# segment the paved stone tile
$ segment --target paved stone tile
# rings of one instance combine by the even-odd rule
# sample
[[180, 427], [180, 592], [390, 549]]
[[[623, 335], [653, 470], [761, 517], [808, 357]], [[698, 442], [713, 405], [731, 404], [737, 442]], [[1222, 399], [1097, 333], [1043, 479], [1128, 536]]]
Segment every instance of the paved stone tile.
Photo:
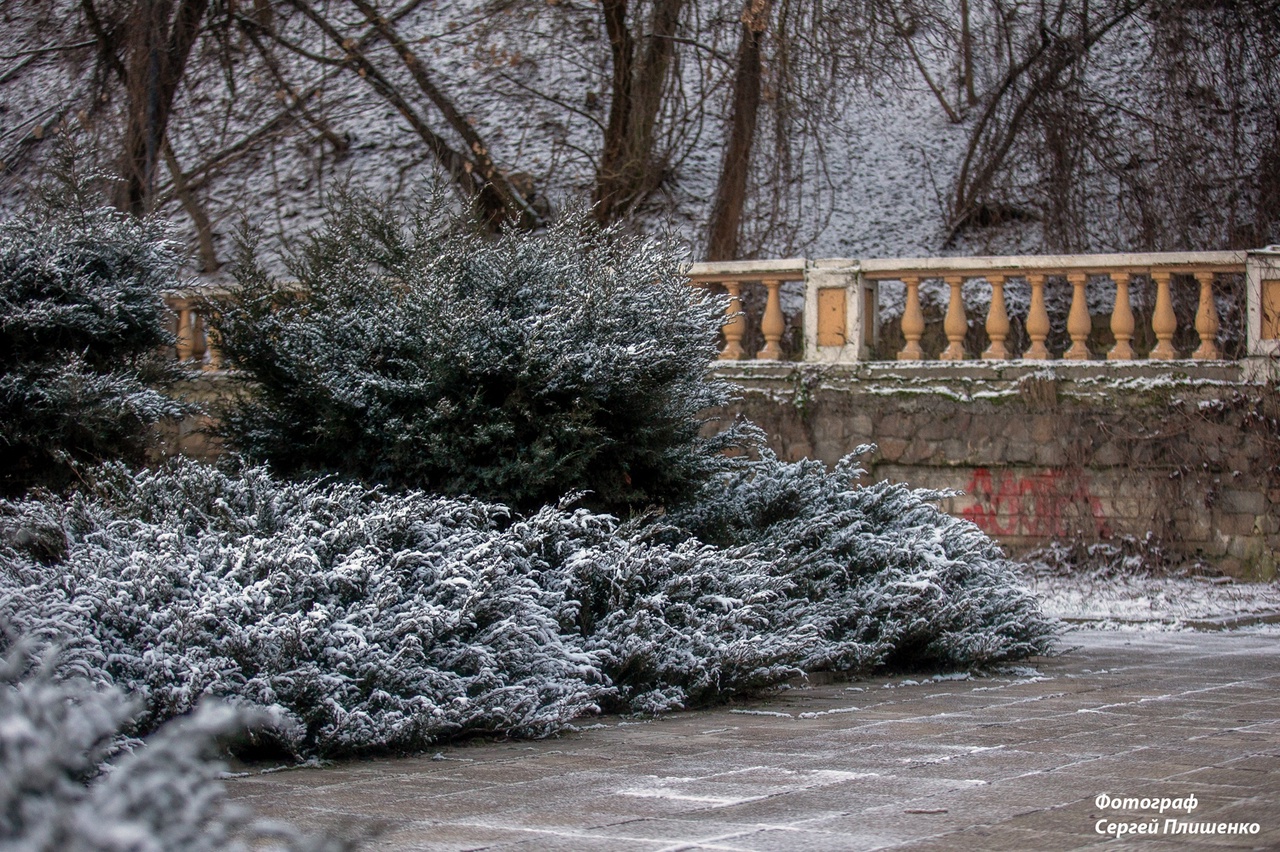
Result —
[[1031, 849], [1040, 852], [1066, 852], [1080, 848], [1078, 839], [1069, 834], [1034, 831], [1001, 826], [973, 828], [946, 834], [930, 839], [906, 844], [894, 848], [914, 852], [957, 852], [961, 850], [982, 850], [986, 852], [1026, 852]]
[[705, 848], [728, 848], [761, 852], [844, 852], [850, 849], [889, 849], [897, 845], [898, 841], [892, 834], [877, 833], [873, 830], [857, 830], [838, 833], [792, 828], [774, 828], [759, 830], [748, 834], [720, 839], [719, 845]]
[[454, 824], [410, 823], [382, 834], [369, 844], [370, 848], [392, 852], [426, 849], [453, 852], [498, 847], [509, 848], [513, 845], [528, 840], [536, 840], [541, 836], [539, 832], [507, 829], [498, 829], [486, 826], [466, 824]]
[[[288, 819], [312, 828], [383, 829], [366, 848], [394, 850], [784, 850], [1147, 849], [1280, 849], [1280, 643], [1263, 633], [1133, 634], [1082, 632], [1068, 636], [1073, 652], [987, 677], [938, 681], [900, 676], [790, 690], [741, 704], [647, 720], [602, 719], [604, 725], [538, 742], [479, 742], [441, 747], [434, 756], [351, 762], [228, 779], [229, 790], [261, 815]], [[1097, 807], [1103, 795], [1154, 799], [1196, 795], [1200, 805], [1184, 819], [1260, 825], [1258, 835], [1149, 837], [1117, 840], [1095, 830], [1099, 820], [1161, 822], [1170, 814]]]
[[704, 844], [722, 842], [727, 838], [745, 835], [762, 830], [759, 825], [714, 819], [703, 816], [695, 819], [650, 819], [630, 820], [590, 829], [588, 835], [599, 838], [611, 838], [620, 842], [630, 840], [662, 841], [667, 844], [692, 843]]
[[[595, 850], [615, 850], [619, 848], [617, 839], [595, 838], [582, 831], [559, 831], [498, 829], [483, 825], [446, 825], [415, 825], [378, 837], [375, 848], [389, 852], [408, 852], [414, 850], [474, 850], [497, 848], [505, 850], [529, 849], [564, 850], [581, 850], [588, 852]], [[625, 848], [637, 850], [658, 850], [667, 845], [665, 841], [655, 840], [627, 839]]]

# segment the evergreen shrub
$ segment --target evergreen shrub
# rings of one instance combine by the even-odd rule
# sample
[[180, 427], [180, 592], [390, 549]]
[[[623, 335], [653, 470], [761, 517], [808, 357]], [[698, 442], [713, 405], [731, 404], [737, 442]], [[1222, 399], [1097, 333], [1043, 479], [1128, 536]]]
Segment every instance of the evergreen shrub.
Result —
[[734, 429], [715, 438], [699, 437], [699, 412], [728, 401], [728, 385], [708, 376], [723, 315], [723, 302], [688, 284], [672, 241], [627, 236], [597, 227], [584, 215], [570, 216], [544, 232], [485, 235], [471, 218], [451, 214], [438, 198], [404, 213], [366, 198], [343, 196], [322, 227], [305, 238], [287, 260], [288, 277], [276, 280], [247, 240], [235, 269], [239, 284], [213, 320], [226, 362], [247, 380], [243, 397], [224, 417], [227, 436], [246, 455], [292, 477], [328, 472], [370, 483], [496, 500], [526, 512], [582, 489], [587, 505], [619, 513], [681, 497], [724, 463], [720, 450], [740, 437]]
[[56, 656], [39, 661], [19, 645], [0, 658], [0, 847], [27, 852], [114, 852], [118, 850], [182, 850], [186, 852], [339, 852], [354, 845], [346, 842], [305, 836], [287, 824], [254, 820], [246, 809], [230, 803], [219, 777], [225, 766], [213, 759], [219, 739], [239, 732], [255, 715], [226, 705], [207, 704], [189, 717], [169, 723], [143, 743], [126, 735], [134, 707], [116, 688], [102, 689], [79, 678], [55, 679]]
[[86, 183], [70, 177], [58, 191], [45, 191], [28, 210], [0, 223], [0, 455], [0, 493], [16, 495], [35, 485], [60, 488], [75, 480], [75, 466], [114, 458], [142, 462], [152, 433], [149, 427], [163, 417], [180, 415], [184, 409], [155, 388], [172, 376], [159, 351], [172, 339], [165, 325], [168, 314], [160, 294], [177, 286], [181, 254], [166, 225], [155, 219], [136, 220], [97, 203]]
[[766, 457], [749, 472], [721, 480], [734, 494], [669, 519], [754, 543], [727, 547], [690, 537], [663, 520], [625, 523], [587, 510], [550, 505], [520, 519], [500, 505], [415, 492], [389, 493], [351, 483], [281, 481], [257, 467], [228, 474], [185, 460], [154, 471], [107, 470], [92, 492], [0, 504], [0, 618], [24, 636], [66, 643], [58, 673], [124, 689], [142, 702], [136, 725], [145, 733], [212, 695], [271, 710], [278, 723], [264, 742], [303, 756], [415, 750], [468, 732], [545, 736], [596, 710], [656, 712], [757, 690], [814, 668], [859, 675], [887, 663], [972, 668], [1048, 651], [1054, 630], [993, 545], [968, 522], [952, 521], [924, 502], [930, 496], [892, 485], [848, 490], [849, 471], [828, 476], [811, 465], [783, 465]]
[[[991, 539], [932, 505], [940, 495], [885, 483], [860, 488], [854, 458], [829, 473], [819, 462], [783, 463], [766, 450], [730, 461], [720, 449], [759, 438], [752, 426], [701, 439], [699, 412], [727, 401], [728, 388], [707, 376], [724, 305], [686, 284], [678, 255], [663, 245], [568, 219], [541, 235], [483, 236], [470, 223], [425, 206], [404, 222], [365, 199], [352, 199], [291, 260], [301, 291], [273, 279], [246, 246], [237, 289], [214, 323], [227, 359], [246, 378], [243, 404], [227, 413], [227, 429], [242, 449], [273, 466], [214, 468], [179, 459], [152, 471], [117, 464], [81, 471], [82, 485], [64, 497], [43, 490], [0, 503], [0, 622], [31, 641], [64, 646], [51, 669], [58, 681], [121, 690], [138, 701], [129, 730], [149, 734], [215, 695], [273, 720], [247, 744], [302, 756], [415, 750], [468, 733], [545, 736], [597, 710], [659, 712], [767, 687], [810, 669], [857, 675], [884, 666], [975, 667], [1049, 651], [1055, 630]], [[173, 249], [151, 225], [92, 210], [68, 215], [104, 241], [45, 255], [30, 240], [4, 239], [5, 268], [34, 269], [7, 277], [9, 292], [70, 292], [64, 299], [26, 299], [6, 352], [72, 352], [83, 361], [124, 340], [159, 344], [154, 295], [172, 271]], [[170, 403], [142, 386], [138, 368], [118, 379], [129, 389], [119, 409], [159, 413]], [[621, 524], [614, 515], [650, 502], [665, 508]], [[49, 458], [69, 458], [54, 439]]]
[[690, 535], [720, 546], [747, 546], [793, 584], [792, 599], [802, 602], [803, 617], [821, 639], [801, 664], [805, 669], [864, 670], [884, 665], [898, 668], [940, 666], [1013, 659], [1048, 652], [1057, 628], [1053, 620], [1044, 616], [1016, 566], [995, 542], [972, 523], [946, 514], [936, 504], [951, 494], [887, 482], [860, 486], [857, 458], [875, 448], [864, 445], [829, 470], [821, 461], [808, 459], [786, 464], [765, 448], [753, 459], [709, 481], [698, 495], [671, 513], [667, 521], [679, 528], [679, 537]]

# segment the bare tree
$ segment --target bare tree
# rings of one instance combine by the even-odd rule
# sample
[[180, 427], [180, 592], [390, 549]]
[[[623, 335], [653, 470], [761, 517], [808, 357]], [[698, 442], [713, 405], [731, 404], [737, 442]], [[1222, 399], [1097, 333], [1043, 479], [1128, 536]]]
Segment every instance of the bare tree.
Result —
[[705, 253], [707, 260], [730, 260], [738, 257], [741, 222], [746, 199], [748, 174], [751, 168], [751, 157], [757, 131], [757, 120], [760, 106], [763, 70], [763, 42], [772, 18], [772, 0], [747, 0], [741, 16], [741, 31], [730, 103], [729, 131], [712, 210]]
[[201, 33], [209, 7], [209, 0], [142, 0], [114, 10], [118, 14], [114, 20], [103, 15], [93, 0], [80, 0], [84, 15], [95, 36], [102, 62], [119, 77], [127, 100], [126, 119], [120, 167], [124, 180], [119, 201], [122, 208], [138, 214], [146, 212], [151, 205], [157, 170], [164, 157], [167, 129], [192, 49]]
[[843, 110], [865, 91], [865, 82], [884, 78], [906, 55], [902, 41], [895, 41], [893, 17], [901, 4], [878, 0], [855, 0], [831, 5], [800, 0], [745, 0], [740, 8], [734, 79], [725, 99], [724, 151], [707, 230], [706, 256], [715, 260], [757, 255], [767, 245], [787, 252], [801, 248], [801, 230], [812, 231], [822, 194], [836, 191], [827, 179], [827, 139], [837, 125]]
[[1260, 243], [1276, 232], [1280, 211], [1267, 188], [1275, 185], [1276, 114], [1280, 109], [1280, 7], [1271, 0], [1237, 3], [1172, 0], [1062, 0], [1033, 9], [1001, 0], [992, 0], [977, 43], [986, 48], [973, 59], [978, 101], [968, 125], [968, 146], [951, 184], [946, 245], [965, 235], [1017, 221], [1038, 221], [1045, 249], [1057, 251], [1239, 247]]
[[350, 0], [349, 6], [358, 12], [367, 28], [396, 53], [416, 89], [463, 144], [456, 147], [432, 127], [432, 123], [400, 82], [374, 61], [367, 47], [376, 42], [364, 33], [354, 33], [334, 22], [336, 17], [318, 4], [302, 0], [287, 0], [288, 6], [311, 22], [339, 52], [335, 55], [318, 53], [286, 37], [277, 29], [263, 27], [252, 18], [244, 18], [245, 25], [257, 27], [294, 53], [319, 63], [347, 68], [398, 111], [426, 146], [460, 192], [475, 202], [489, 225], [496, 229], [508, 223], [529, 229], [543, 224], [541, 216], [513, 186], [491, 157], [488, 144], [436, 82], [427, 65], [395, 25], [422, 2], [413, 0], [397, 13], [383, 14], [370, 0]]
[[0, 134], [1, 181], [10, 189], [45, 138], [75, 124], [122, 174], [119, 204], [137, 212], [165, 207], [188, 219], [203, 269], [218, 268], [219, 225], [241, 204], [259, 219], [270, 208], [280, 229], [306, 224], [325, 184], [349, 170], [392, 190], [428, 173], [444, 178], [495, 227], [537, 227], [550, 213], [544, 190], [593, 202], [596, 218], [641, 229], [674, 213], [702, 256], [723, 259], [805, 250], [845, 187], [834, 178], [827, 145], [868, 88], [910, 87], [937, 101], [941, 134], [963, 143], [954, 166], [933, 162], [946, 249], [998, 243], [1003, 233], [1038, 234], [1042, 247], [1055, 250], [1240, 246], [1280, 240], [1280, 11], [1275, 0], [976, 0], [818, 0], [468, 0], [447, 4], [409, 0], [207, 0], [13, 0], [0, 15], [28, 20], [0, 67], [0, 87], [42, 86], [63, 65], [58, 99], [27, 98]]
[[594, 196], [596, 218], [602, 222], [613, 221], [655, 191], [663, 175], [665, 164], [655, 151], [655, 139], [664, 98], [673, 89], [670, 75], [677, 44], [676, 37], [685, 0], [654, 0], [649, 10], [649, 29], [639, 41], [628, 18], [628, 0], [601, 0], [601, 11], [609, 42], [612, 63], [610, 107], [597, 174]]
[[948, 214], [948, 244], [970, 225], [988, 225], [1029, 215], [1012, 204], [1000, 200], [996, 191], [998, 180], [1022, 136], [1036, 125], [1032, 117], [1043, 113], [1042, 104], [1073, 88], [1079, 78], [1074, 72], [1087, 59], [1091, 50], [1110, 32], [1133, 17], [1144, 6], [1144, 0], [1123, 0], [1091, 6], [1078, 0], [1061, 0], [1053, 6], [1041, 5], [1037, 15], [1028, 18], [1011, 12], [996, 15], [997, 24], [1010, 29], [997, 43], [1010, 47], [997, 83], [982, 97], [982, 105], [969, 131], [969, 143], [954, 182]]

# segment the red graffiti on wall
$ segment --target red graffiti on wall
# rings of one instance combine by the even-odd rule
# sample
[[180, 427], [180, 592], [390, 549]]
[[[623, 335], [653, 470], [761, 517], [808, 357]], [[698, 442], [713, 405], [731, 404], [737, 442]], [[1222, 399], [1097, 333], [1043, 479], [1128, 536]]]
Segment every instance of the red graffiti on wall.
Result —
[[961, 515], [992, 536], [1024, 536], [1040, 538], [1062, 537], [1083, 532], [1102, 538], [1110, 538], [1111, 530], [1099, 499], [1093, 496], [1082, 472], [1053, 469], [1028, 475], [1008, 470], [1001, 471], [995, 477], [988, 468], [976, 468], [965, 490], [976, 502], [962, 510]]

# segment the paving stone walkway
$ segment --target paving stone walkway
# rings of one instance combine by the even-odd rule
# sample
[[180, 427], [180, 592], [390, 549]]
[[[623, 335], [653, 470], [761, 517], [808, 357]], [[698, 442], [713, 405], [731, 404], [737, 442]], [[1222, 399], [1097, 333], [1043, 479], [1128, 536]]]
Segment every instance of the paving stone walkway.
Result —
[[[602, 726], [544, 741], [476, 744], [445, 748], [435, 756], [366, 761], [235, 778], [227, 783], [233, 795], [265, 816], [285, 818], [305, 827], [379, 825], [383, 833], [368, 848], [392, 850], [1068, 850], [1108, 844], [1107, 849], [1280, 849], [1280, 635], [1275, 632], [1143, 633], [1080, 631], [1066, 636], [1072, 652], [986, 678], [888, 678], [794, 689], [750, 703], [638, 722], [605, 717]], [[1183, 831], [1207, 826], [1257, 832], [1206, 836]], [[1114, 838], [1119, 826], [1158, 833]], [[1195, 810], [1164, 804], [1194, 795]], [[1099, 796], [1140, 801], [1114, 805]]]

